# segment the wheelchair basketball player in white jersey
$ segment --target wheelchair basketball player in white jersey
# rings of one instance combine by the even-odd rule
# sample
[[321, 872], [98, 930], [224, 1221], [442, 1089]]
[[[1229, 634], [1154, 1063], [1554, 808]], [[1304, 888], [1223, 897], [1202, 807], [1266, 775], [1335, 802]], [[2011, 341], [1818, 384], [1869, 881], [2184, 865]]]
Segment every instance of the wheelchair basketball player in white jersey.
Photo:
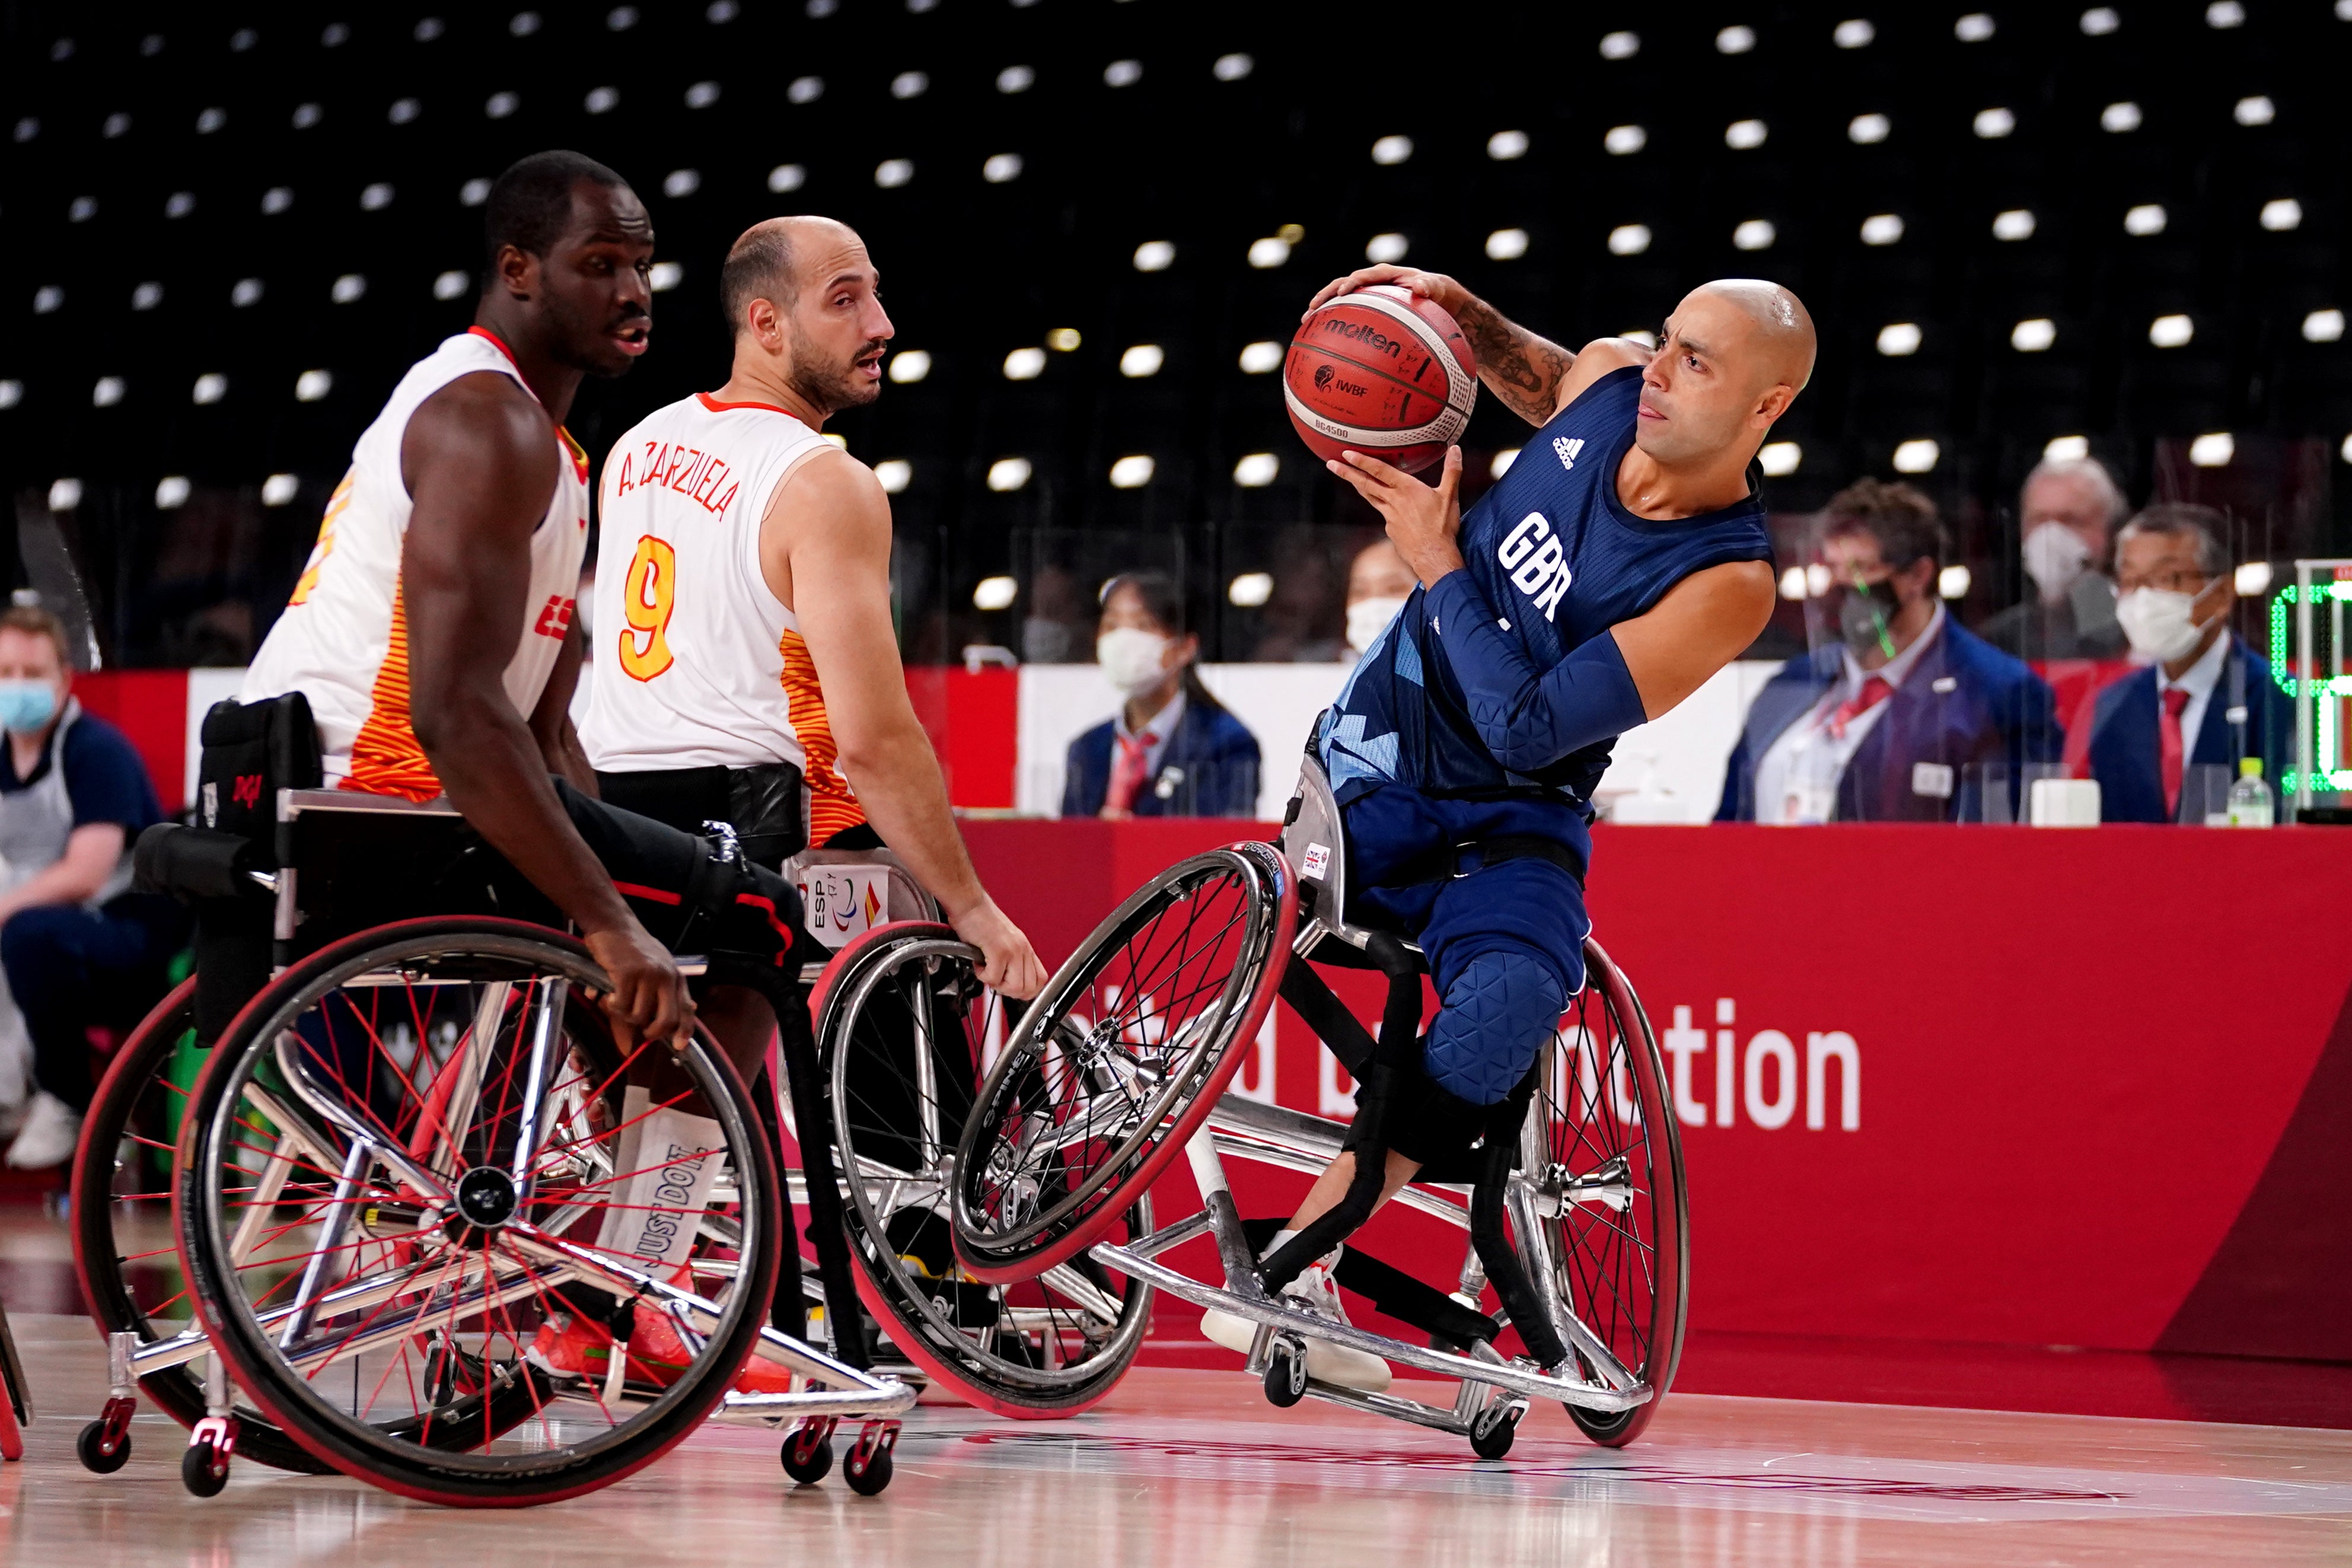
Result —
[[[736, 240], [723, 265], [719, 293], [733, 331], [733, 365], [725, 385], [657, 409], [619, 440], [604, 468], [596, 595], [591, 620], [599, 645], [582, 741], [606, 801], [685, 828], [710, 819], [733, 823], [751, 862], [772, 868], [804, 850], [889, 850], [937, 903], [955, 932], [982, 953], [980, 980], [1009, 997], [1034, 997], [1045, 974], [1030, 943], [982, 888], [953, 820], [940, 767], [906, 691], [889, 599], [890, 508], [875, 473], [820, 434], [828, 416], [875, 400], [892, 326], [878, 297], [878, 274], [857, 234], [830, 218], [790, 216], [761, 222]], [[743, 1016], [720, 1016], [708, 999], [702, 1016], [732, 1051], [766, 1039], [773, 1023], [759, 997], [740, 992]]]

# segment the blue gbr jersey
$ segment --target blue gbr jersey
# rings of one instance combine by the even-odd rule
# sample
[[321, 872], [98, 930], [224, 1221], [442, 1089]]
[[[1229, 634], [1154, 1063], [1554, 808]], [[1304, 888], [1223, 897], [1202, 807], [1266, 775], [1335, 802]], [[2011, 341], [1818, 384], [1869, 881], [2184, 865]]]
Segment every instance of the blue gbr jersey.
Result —
[[[1618, 467], [1634, 440], [1642, 372], [1628, 366], [1599, 379], [1541, 429], [1507, 472], [1463, 517], [1459, 545], [1473, 585], [1538, 671], [1549, 671], [1581, 644], [1649, 611], [1681, 579], [1718, 563], [1772, 560], [1763, 506], [1753, 495], [1730, 508], [1670, 522], [1643, 520], [1625, 509], [1615, 489]], [[1506, 769], [1481, 738], [1430, 617], [1426, 591], [1417, 587], [1395, 620], [1372, 645], [1317, 729], [1318, 753], [1342, 805], [1381, 784], [1402, 784], [1435, 797], [1551, 799], [1582, 813], [1608, 763], [1614, 737], [1590, 744], [1528, 774]]]

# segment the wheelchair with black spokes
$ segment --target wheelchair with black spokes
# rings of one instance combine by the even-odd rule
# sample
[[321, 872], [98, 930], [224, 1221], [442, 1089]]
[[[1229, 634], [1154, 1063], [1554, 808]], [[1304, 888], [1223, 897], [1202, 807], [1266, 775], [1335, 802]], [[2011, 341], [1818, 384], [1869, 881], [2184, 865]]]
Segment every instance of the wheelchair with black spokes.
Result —
[[[1682, 1347], [1688, 1257], [1682, 1152], [1656, 1045], [1634, 992], [1598, 944], [1585, 944], [1588, 981], [1525, 1079], [1456, 1163], [1425, 1166], [1396, 1201], [1467, 1231], [1470, 1244], [1450, 1291], [1347, 1247], [1335, 1278], [1430, 1338], [1408, 1343], [1300, 1309], [1281, 1289], [1362, 1224], [1378, 1201], [1388, 1119], [1418, 1057], [1424, 962], [1411, 942], [1349, 921], [1345, 839], [1330, 789], [1310, 759], [1278, 845], [1245, 843], [1192, 857], [1154, 878], [1116, 910], [1058, 973], [1004, 1042], [954, 1153], [952, 1241], [969, 1274], [1001, 1285], [1086, 1266], [1244, 1320], [1252, 1329], [1244, 1364], [1277, 1406], [1314, 1396], [1465, 1436], [1482, 1458], [1505, 1455], [1531, 1400], [1557, 1400], [1592, 1441], [1621, 1446], [1639, 1436], [1671, 1384]], [[1301, 1016], [1361, 1085], [1352, 1125], [1255, 1102], [1227, 1089], [1277, 997]], [[1224, 1175], [1228, 1159], [1318, 1173], [1351, 1147], [1358, 1174], [1346, 1200], [1267, 1257], [1258, 1255], [1279, 1222], [1244, 1220]], [[1309, 1374], [1310, 1341], [1334, 1344], [1458, 1384], [1451, 1405], [1364, 1390]], [[1388, 994], [1377, 1037], [1356, 1020], [1310, 963], [1381, 971]], [[1203, 1201], [1198, 1211], [1155, 1230], [1144, 1204], [1181, 1152]], [[1213, 1241], [1216, 1263], [1205, 1279], [1171, 1266], [1165, 1255], [1199, 1237]]]

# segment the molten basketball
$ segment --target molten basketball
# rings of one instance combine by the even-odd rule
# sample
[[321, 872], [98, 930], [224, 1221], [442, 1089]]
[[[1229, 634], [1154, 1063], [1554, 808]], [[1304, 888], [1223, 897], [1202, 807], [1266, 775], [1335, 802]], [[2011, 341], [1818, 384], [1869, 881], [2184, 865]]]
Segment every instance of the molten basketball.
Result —
[[1309, 448], [1328, 460], [1351, 448], [1414, 472], [1436, 462], [1466, 425], [1477, 391], [1474, 358], [1458, 324], [1439, 306], [1396, 286], [1379, 285], [1342, 296], [1309, 314], [1301, 323], [1289, 348], [1285, 369], [1285, 398], [1292, 422]]

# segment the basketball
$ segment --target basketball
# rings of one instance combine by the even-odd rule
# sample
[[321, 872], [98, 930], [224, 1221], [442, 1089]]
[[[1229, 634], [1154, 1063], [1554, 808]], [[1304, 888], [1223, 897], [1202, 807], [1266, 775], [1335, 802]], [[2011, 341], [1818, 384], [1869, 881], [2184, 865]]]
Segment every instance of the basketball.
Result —
[[1362, 451], [1412, 473], [1439, 461], [1467, 423], [1477, 390], [1473, 355], [1460, 328], [1444, 310], [1398, 287], [1381, 284], [1342, 296], [1313, 311], [1301, 323], [1290, 345], [1285, 367], [1285, 397], [1290, 418], [1304, 442], [1319, 457], [1330, 460], [1348, 449]]

